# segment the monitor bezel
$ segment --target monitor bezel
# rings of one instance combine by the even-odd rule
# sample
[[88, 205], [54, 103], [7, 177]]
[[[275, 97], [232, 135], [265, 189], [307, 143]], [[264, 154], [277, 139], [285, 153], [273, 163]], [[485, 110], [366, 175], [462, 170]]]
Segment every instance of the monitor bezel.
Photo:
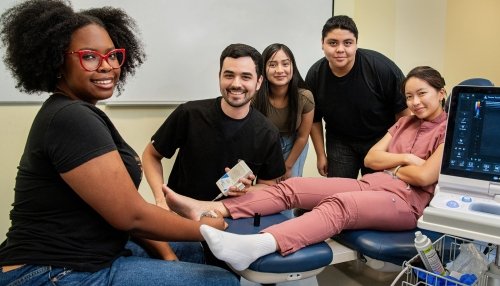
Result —
[[452, 176], [494, 182], [500, 182], [500, 175], [468, 170], [461, 170], [450, 168], [450, 164], [449, 164], [452, 151], [452, 142], [455, 129], [454, 128], [458, 111], [458, 103], [461, 93], [469, 93], [486, 94], [484, 95], [493, 94], [500, 95], [500, 87], [488, 86], [476, 86], [460, 85], [454, 87], [452, 91], [448, 111], [448, 119], [446, 131], [444, 151], [441, 167], [441, 174]]

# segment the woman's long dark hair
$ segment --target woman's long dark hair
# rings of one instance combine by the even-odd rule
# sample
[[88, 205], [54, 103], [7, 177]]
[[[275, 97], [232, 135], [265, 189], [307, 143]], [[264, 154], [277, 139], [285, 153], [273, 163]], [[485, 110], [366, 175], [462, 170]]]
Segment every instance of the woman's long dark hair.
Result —
[[262, 55], [264, 64], [262, 73], [264, 77], [262, 87], [254, 98], [253, 102], [253, 106], [267, 117], [271, 104], [269, 100], [270, 90], [270, 84], [266, 74], [267, 62], [274, 56], [277, 51], [282, 50], [290, 59], [293, 71], [291, 80], [288, 85], [287, 98], [288, 96], [288, 108], [289, 112], [287, 120], [288, 122], [288, 129], [291, 133], [295, 132], [297, 125], [296, 127], [298, 112], [299, 101], [300, 99], [299, 88], [306, 89], [306, 85], [297, 67], [293, 53], [286, 45], [278, 43], [274, 43], [265, 48]]

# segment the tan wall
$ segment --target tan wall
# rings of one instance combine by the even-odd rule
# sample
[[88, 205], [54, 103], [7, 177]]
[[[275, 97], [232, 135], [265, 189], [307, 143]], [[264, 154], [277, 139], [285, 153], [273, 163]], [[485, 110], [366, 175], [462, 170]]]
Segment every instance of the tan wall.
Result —
[[369, 0], [336, 0], [335, 15], [345, 14], [353, 18], [358, 28], [359, 34], [358, 47], [372, 49], [382, 53], [394, 61], [405, 74], [414, 67], [420, 65], [430, 65], [442, 72], [445, 47], [445, 20], [447, 0], [379, 0], [375, 1]]
[[447, 33], [446, 34], [446, 53], [444, 58], [446, 79], [449, 87], [457, 84], [464, 79], [476, 77], [482, 77], [490, 79], [495, 85], [500, 86], [500, 17], [497, 16], [500, 9], [500, 1], [496, 0], [481, 0], [477, 1], [469, 0], [449, 0], [447, 9], [446, 20]]
[[0, 127], [1, 133], [0, 148], [2, 155], [0, 166], [0, 239], [2, 242], [10, 224], [9, 213], [14, 197], [13, 189], [18, 163], [25, 145], [26, 137], [36, 112], [39, 106], [0, 106]]
[[419, 65], [429, 65], [439, 70], [446, 79], [448, 92], [456, 85], [464, 79], [475, 77], [485, 77], [500, 86], [500, 18], [496, 15], [500, 8], [500, 0], [482, 0], [478, 1], [464, 0], [336, 0], [335, 14], [345, 14], [353, 17], [357, 24], [359, 32], [359, 47], [380, 51], [393, 60], [406, 73], [412, 68]]

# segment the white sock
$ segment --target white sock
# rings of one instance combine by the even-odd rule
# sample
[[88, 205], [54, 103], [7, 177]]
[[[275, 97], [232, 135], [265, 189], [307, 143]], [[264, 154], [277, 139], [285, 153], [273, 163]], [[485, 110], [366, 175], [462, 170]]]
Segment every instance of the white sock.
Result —
[[239, 271], [246, 269], [252, 262], [265, 255], [272, 253], [276, 251], [276, 239], [269, 233], [262, 233], [250, 235], [242, 235], [221, 231], [205, 224], [200, 226], [200, 231], [212, 252], [217, 258], [230, 264], [235, 269]]

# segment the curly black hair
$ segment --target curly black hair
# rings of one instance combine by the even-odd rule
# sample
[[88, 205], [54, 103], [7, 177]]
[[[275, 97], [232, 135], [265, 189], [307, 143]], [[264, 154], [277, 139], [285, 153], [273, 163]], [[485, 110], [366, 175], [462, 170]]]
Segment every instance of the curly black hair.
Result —
[[6, 48], [6, 53], [4, 57], [4, 62], [16, 80], [16, 88], [27, 93], [54, 92], [60, 68], [64, 61], [64, 54], [68, 49], [72, 35], [74, 31], [89, 24], [97, 24], [106, 29], [116, 48], [126, 48], [126, 60], [122, 67], [117, 89], [120, 94], [128, 74], [135, 74], [135, 69], [145, 61], [145, 55], [136, 25], [134, 20], [121, 9], [110, 7], [96, 8], [75, 12], [68, 1], [60, 0], [29, 0], [6, 10], [0, 17], [0, 35], [2, 43]]

